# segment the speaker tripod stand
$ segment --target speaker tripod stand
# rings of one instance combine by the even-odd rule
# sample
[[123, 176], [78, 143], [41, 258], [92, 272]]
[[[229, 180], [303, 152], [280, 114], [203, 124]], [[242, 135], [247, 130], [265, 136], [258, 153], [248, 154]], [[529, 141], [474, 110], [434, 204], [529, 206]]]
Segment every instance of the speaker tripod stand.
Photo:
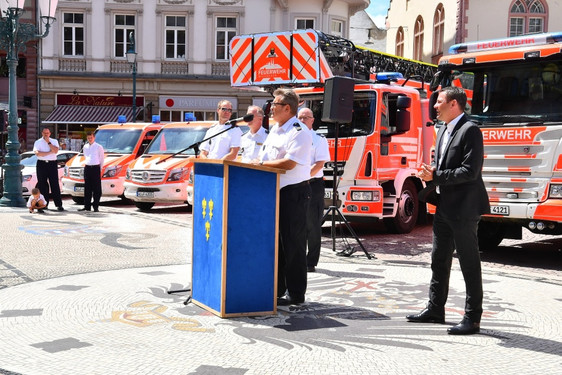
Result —
[[[337, 189], [339, 177], [338, 174], [338, 161], [337, 157], [338, 151], [338, 142], [339, 128], [340, 124], [336, 121], [335, 125], [334, 144], [334, 162], [333, 175], [332, 198], [332, 204], [325, 213], [322, 219], [322, 225], [331, 213], [331, 228], [332, 250], [336, 252], [336, 234], [335, 227], [336, 217], [340, 218], [339, 222], [343, 222], [349, 231], [361, 248], [368, 259], [374, 258], [367, 251], [360, 240], [348, 221], [339, 209], [337, 204], [338, 198]], [[337, 254], [338, 255], [349, 257], [357, 251], [349, 246]]]

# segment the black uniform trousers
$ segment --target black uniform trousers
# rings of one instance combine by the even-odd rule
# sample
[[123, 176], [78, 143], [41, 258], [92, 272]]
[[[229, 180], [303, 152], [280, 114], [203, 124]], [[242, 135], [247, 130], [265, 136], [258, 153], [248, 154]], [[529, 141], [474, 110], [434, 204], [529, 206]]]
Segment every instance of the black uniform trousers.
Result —
[[[59, 181], [57, 164], [56, 160], [49, 161], [37, 160], [36, 168], [37, 180], [37, 187], [46, 199], [47, 206], [51, 197], [56, 207], [62, 207], [62, 202]], [[49, 187], [51, 192], [49, 195]]]
[[307, 287], [306, 241], [307, 237], [306, 225], [307, 223], [307, 214], [311, 191], [308, 181], [283, 187], [280, 191], [279, 238], [278, 281], [277, 296], [282, 297], [287, 291], [291, 297], [299, 299], [304, 299]]
[[323, 178], [314, 178], [310, 180], [311, 193], [311, 197], [308, 211], [307, 224], [307, 241], [308, 245], [307, 262], [307, 266], [317, 266], [319, 260], [321, 247], [322, 225], [322, 220], [324, 213], [324, 197], [325, 187]]
[[[84, 169], [84, 179], [85, 183], [84, 190], [84, 207], [89, 210], [92, 204], [94, 209], [98, 209], [99, 205], [100, 198], [102, 193], [101, 180], [101, 172], [100, 165], [86, 165]], [[92, 202], [92, 195], [93, 197], [93, 205]]]
[[433, 311], [444, 314], [444, 309], [448, 294], [450, 273], [454, 249], [456, 249], [466, 288], [465, 315], [474, 322], [481, 322], [483, 293], [481, 270], [481, 264], [478, 245], [477, 230], [480, 217], [458, 220], [454, 220], [443, 217], [438, 207], [433, 222], [433, 245], [431, 266], [432, 270], [432, 276], [430, 284], [428, 308]]

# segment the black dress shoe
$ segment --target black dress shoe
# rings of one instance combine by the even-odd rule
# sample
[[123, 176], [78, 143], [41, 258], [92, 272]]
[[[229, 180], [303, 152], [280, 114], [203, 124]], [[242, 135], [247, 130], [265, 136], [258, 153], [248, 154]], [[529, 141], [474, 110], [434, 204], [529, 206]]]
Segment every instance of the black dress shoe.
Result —
[[92, 211], [88, 208], [82, 208], [77, 210], [80, 212], [85, 211]]
[[287, 293], [286, 295], [277, 299], [277, 305], [281, 306], [298, 305], [304, 302], [305, 298], [304, 297], [300, 298], [296, 298], [291, 296]]
[[455, 335], [468, 335], [478, 333], [480, 330], [480, 323], [472, 321], [471, 319], [465, 316], [460, 323], [452, 327], [447, 330], [448, 334]]
[[445, 321], [444, 313], [440, 314], [430, 310], [426, 308], [419, 313], [406, 316], [406, 319], [411, 322], [428, 323], [444, 323]]
[[99, 209], [98, 208], [94, 208], [93, 211], [95, 212], [99, 212]]
[[62, 206], [58, 206], [57, 209], [59, 211], [64, 211], [64, 208]]
[[315, 266], [307, 266], [307, 272], [316, 272]]

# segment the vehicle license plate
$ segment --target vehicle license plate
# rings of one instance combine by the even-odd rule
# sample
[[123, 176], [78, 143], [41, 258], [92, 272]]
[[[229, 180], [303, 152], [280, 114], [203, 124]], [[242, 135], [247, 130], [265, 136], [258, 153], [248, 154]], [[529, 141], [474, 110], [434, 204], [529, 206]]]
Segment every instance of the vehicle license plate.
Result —
[[324, 194], [324, 198], [327, 199], [332, 199], [332, 191], [326, 190]]
[[494, 206], [491, 206], [491, 214], [507, 216], [509, 215], [509, 206], [496, 205], [492, 205]]
[[84, 187], [82, 186], [75, 186], [74, 189], [75, 192], [79, 192], [83, 193], [84, 191]]
[[153, 198], [154, 196], [154, 192], [150, 192], [138, 191], [137, 194], [138, 197]]

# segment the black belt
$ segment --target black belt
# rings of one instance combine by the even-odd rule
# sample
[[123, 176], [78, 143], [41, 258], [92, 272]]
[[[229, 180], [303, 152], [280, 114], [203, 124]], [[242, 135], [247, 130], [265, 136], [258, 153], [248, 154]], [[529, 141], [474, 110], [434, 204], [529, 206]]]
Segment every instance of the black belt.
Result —
[[48, 163], [53, 163], [57, 161], [55, 160], [42, 160], [38, 159], [37, 161], [39, 162]]
[[301, 187], [309, 185], [309, 180], [307, 180], [300, 182], [300, 183], [288, 185], [282, 188], [281, 187], [281, 191], [286, 191], [295, 189]]
[[98, 164], [94, 165], [86, 165], [86, 167], [99, 167], [100, 165], [101, 164]]
[[317, 178], [312, 178], [310, 179], [310, 183], [324, 182], [324, 178], [323, 177], [319, 177]]

